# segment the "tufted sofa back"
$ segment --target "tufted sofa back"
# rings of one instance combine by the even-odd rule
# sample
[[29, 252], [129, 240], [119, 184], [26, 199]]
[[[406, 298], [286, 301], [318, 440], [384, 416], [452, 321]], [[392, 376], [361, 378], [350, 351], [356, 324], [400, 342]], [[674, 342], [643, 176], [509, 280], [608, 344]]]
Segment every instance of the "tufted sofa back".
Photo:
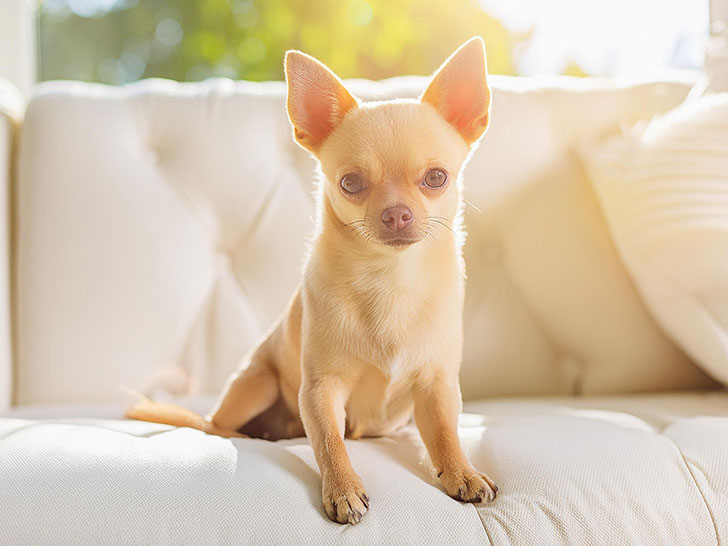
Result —
[[13, 396], [13, 370], [11, 333], [10, 270], [10, 218], [9, 201], [12, 175], [14, 167], [14, 148], [17, 125], [16, 121], [22, 111], [22, 99], [17, 89], [8, 82], [0, 78], [0, 217], [5, 218], [0, 224], [0, 412], [11, 405]]
[[[27, 108], [21, 136], [15, 194], [15, 338], [16, 404], [108, 401], [124, 397], [122, 386], [142, 390], [161, 368], [181, 370], [190, 381], [180, 387], [213, 394], [282, 309], [298, 281], [306, 239], [312, 227], [312, 160], [293, 143], [284, 108], [283, 83], [237, 83], [223, 79], [188, 85], [152, 79], [120, 88], [65, 82], [43, 84]], [[544, 85], [529, 79], [494, 77], [492, 125], [466, 172], [468, 199], [466, 342], [462, 374], [463, 395], [467, 398], [506, 394], [627, 392], [708, 385], [708, 380], [662, 333], [644, 309], [616, 253], [593, 195], [572, 151], [580, 139], [596, 137], [675, 106], [687, 92], [685, 84], [655, 83], [621, 86], [598, 80], [556, 79]], [[352, 92], [366, 99], [418, 95], [426, 80], [414, 77], [381, 82], [351, 81]]]

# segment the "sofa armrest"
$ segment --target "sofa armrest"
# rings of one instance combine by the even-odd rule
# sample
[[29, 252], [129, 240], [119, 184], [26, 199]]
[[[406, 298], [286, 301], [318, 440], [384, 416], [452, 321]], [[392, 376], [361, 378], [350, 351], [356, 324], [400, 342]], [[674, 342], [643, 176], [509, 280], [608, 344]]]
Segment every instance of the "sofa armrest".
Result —
[[13, 174], [13, 157], [16, 131], [19, 122], [22, 102], [19, 92], [7, 81], [0, 79], [0, 412], [6, 409], [12, 404], [13, 394], [13, 374], [10, 285], [11, 281], [10, 268], [10, 231], [11, 221], [10, 208], [11, 182]]

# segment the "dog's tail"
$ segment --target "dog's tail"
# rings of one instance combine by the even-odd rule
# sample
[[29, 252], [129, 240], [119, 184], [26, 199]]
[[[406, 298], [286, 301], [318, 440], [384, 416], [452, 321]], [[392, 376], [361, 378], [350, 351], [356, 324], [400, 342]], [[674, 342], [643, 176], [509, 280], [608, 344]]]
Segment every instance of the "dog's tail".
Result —
[[221, 429], [197, 413], [177, 405], [166, 403], [157, 402], [145, 397], [127, 409], [124, 416], [128, 419], [138, 420], [175, 426], [193, 428], [211, 434], [227, 437], [246, 437], [238, 432]]

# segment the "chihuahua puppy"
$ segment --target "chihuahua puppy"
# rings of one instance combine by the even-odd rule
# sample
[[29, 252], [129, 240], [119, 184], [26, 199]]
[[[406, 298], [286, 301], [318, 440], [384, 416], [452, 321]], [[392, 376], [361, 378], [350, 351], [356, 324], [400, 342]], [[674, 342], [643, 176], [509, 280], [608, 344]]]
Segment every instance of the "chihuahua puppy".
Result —
[[476, 37], [465, 43], [440, 67], [419, 99], [360, 103], [325, 65], [299, 51], [289, 51], [286, 56], [287, 106], [295, 140], [318, 160], [320, 168], [316, 230], [305, 265], [302, 283], [280, 319], [230, 378], [216, 407], [207, 418], [174, 406], [143, 401], [128, 410], [128, 418], [192, 427], [223, 436], [247, 435], [274, 439], [306, 435], [311, 442], [322, 477], [323, 507], [331, 520], [341, 523], [358, 523], [369, 507], [369, 498], [348, 457], [343, 438], [387, 435], [409, 421], [412, 413], [444, 490], [453, 498], [467, 502], [493, 501], [498, 490], [493, 480], [472, 467], [462, 450], [456, 428], [462, 404], [458, 377], [463, 343], [462, 315], [464, 284], [461, 172], [473, 148], [488, 127], [490, 102], [483, 41]]

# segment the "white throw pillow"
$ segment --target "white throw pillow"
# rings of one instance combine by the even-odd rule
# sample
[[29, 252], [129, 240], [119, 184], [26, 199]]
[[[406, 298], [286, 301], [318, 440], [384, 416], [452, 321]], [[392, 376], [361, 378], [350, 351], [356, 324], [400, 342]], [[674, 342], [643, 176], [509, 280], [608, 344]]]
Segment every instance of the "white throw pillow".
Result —
[[687, 101], [675, 109], [628, 133], [599, 144], [583, 146], [582, 157], [610, 226], [612, 235], [624, 261], [644, 299], [659, 323], [705, 371], [728, 385], [728, 93], [719, 93]]

